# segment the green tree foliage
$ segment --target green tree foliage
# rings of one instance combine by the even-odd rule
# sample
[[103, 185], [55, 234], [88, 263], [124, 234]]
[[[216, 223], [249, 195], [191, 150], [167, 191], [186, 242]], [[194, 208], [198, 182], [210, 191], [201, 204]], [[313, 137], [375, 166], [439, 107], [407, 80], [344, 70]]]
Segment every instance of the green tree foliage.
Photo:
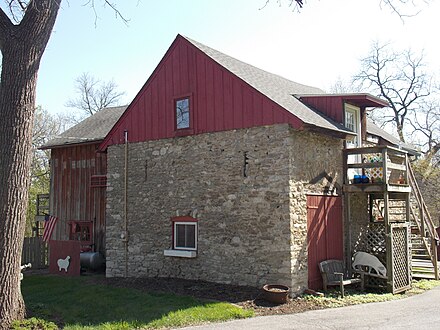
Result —
[[65, 125], [65, 117], [58, 115], [52, 115], [40, 106], [36, 108], [34, 120], [33, 134], [32, 139], [32, 148], [31, 179], [29, 191], [29, 197], [27, 214], [26, 219], [26, 229], [25, 236], [32, 236], [32, 230], [36, 213], [36, 203], [37, 195], [49, 193], [50, 185], [50, 150], [41, 150], [38, 148], [60, 133]]

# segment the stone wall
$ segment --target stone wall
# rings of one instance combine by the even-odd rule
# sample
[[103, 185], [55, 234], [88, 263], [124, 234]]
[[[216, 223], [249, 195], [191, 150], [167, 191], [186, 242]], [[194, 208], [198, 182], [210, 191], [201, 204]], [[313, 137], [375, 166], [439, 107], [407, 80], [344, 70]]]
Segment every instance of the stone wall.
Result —
[[[323, 171], [338, 179], [342, 157], [338, 154], [343, 144], [338, 140], [310, 133], [291, 130], [287, 124], [272, 126], [204, 134], [170, 139], [128, 144], [128, 196], [127, 213], [128, 225], [127, 276], [149, 277], [153, 276], [190, 278], [242, 285], [261, 286], [267, 283], [279, 283], [291, 286], [296, 293], [307, 286], [307, 238], [306, 193], [323, 191], [331, 185], [326, 178], [316, 179]], [[109, 146], [108, 153], [107, 225], [106, 235], [107, 253], [107, 277], [125, 276], [125, 244], [121, 236], [124, 230], [124, 145]], [[172, 248], [172, 229], [171, 216], [190, 215], [198, 219], [198, 249], [196, 258], [181, 258], [164, 256], [164, 250]], [[319, 155], [323, 160], [315, 159]]]
[[290, 162], [290, 210], [291, 232], [291, 257], [292, 289], [298, 293], [307, 287], [308, 275], [307, 250], [307, 194], [333, 195], [341, 193], [341, 189], [343, 181], [342, 157], [342, 140], [308, 132], [292, 130], [291, 135]]

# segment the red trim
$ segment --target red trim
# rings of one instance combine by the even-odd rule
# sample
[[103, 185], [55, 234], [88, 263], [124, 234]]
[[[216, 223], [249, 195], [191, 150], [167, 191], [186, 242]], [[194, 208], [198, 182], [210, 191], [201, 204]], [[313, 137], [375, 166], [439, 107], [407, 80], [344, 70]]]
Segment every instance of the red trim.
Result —
[[175, 216], [177, 217], [172, 217], [171, 220], [173, 222], [198, 222], [198, 219], [194, 218], [190, 216]]

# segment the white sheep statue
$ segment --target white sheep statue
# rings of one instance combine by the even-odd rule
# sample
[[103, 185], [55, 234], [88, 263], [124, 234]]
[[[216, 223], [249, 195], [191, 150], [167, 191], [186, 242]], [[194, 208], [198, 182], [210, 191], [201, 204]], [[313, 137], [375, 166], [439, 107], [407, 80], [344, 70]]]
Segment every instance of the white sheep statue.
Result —
[[32, 266], [32, 264], [30, 263], [23, 265], [20, 266], [21, 273], [20, 271], [20, 280], [23, 280], [23, 275], [22, 271], [28, 268], [31, 268]]
[[373, 274], [371, 270], [374, 270], [376, 274], [386, 277], [387, 273], [387, 271], [385, 267], [379, 260], [376, 256], [370, 254], [365, 252], [359, 251], [354, 254], [354, 261], [352, 265], [353, 269], [358, 270], [363, 270], [360, 268], [364, 267], [368, 268], [368, 273]]
[[70, 262], [70, 256], [68, 256], [64, 259], [58, 259], [57, 264], [60, 272], [63, 268], [67, 274], [67, 272]]

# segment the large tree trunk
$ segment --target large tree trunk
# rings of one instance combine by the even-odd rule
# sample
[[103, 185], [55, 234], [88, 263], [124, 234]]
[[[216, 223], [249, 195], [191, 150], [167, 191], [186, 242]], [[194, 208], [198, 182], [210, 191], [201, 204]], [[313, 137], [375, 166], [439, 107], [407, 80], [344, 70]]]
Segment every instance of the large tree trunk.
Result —
[[2, 53], [2, 66], [0, 92], [0, 321], [0, 329], [7, 329], [12, 320], [23, 318], [25, 313], [25, 308], [20, 289], [20, 268], [22, 247], [25, 227], [30, 165], [32, 128], [35, 106], [35, 96], [37, 75], [41, 58], [50, 36], [59, 8], [59, 0], [35, 0], [30, 2], [25, 15], [19, 25], [13, 25], [3, 11], [0, 12], [0, 46]]

